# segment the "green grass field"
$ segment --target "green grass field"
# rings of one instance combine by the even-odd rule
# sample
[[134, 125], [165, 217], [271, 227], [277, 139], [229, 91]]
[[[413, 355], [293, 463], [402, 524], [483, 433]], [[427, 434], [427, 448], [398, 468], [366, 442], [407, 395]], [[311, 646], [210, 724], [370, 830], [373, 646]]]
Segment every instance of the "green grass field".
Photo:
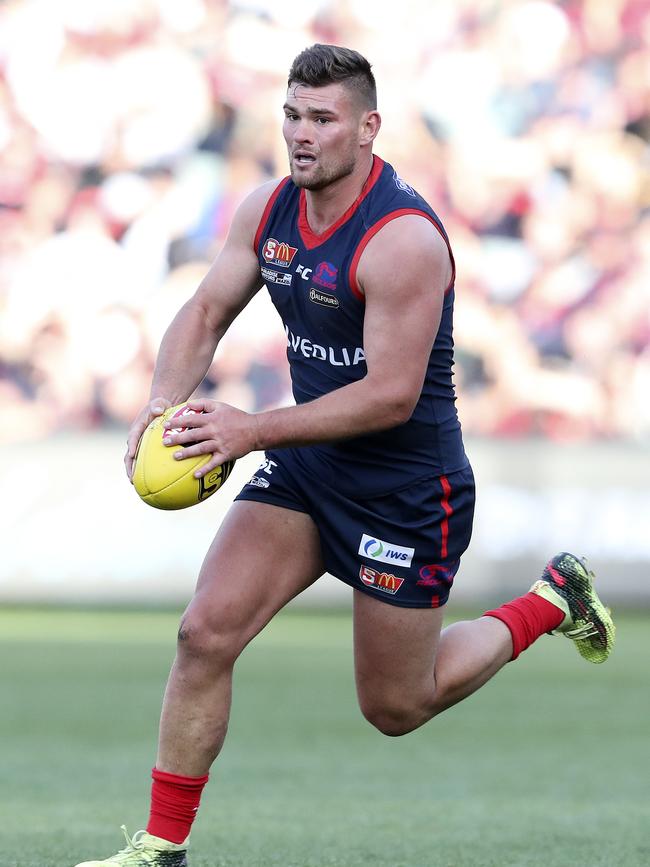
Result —
[[[277, 618], [238, 663], [231, 731], [206, 793], [193, 836], [191, 867], [362, 867], [560, 867], [650, 865], [649, 618], [618, 617], [618, 650], [604, 667], [585, 664], [565, 640], [545, 638], [478, 694], [405, 739], [388, 739], [375, 732], [359, 715], [354, 694], [349, 614], [292, 610]], [[172, 656], [177, 615], [168, 613], [0, 610], [2, 712], [0, 716], [0, 867], [69, 867], [86, 858], [107, 856], [122, 846], [120, 823], [133, 832], [145, 823], [161, 693]]]

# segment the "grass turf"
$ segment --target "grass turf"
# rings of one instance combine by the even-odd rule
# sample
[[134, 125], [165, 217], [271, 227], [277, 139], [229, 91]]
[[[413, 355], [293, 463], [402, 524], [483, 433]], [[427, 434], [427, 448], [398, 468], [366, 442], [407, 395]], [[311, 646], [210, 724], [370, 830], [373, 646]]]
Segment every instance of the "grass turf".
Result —
[[[618, 617], [618, 647], [606, 666], [586, 665], [564, 639], [543, 639], [479, 693], [407, 738], [388, 740], [361, 719], [354, 695], [349, 614], [292, 610], [278, 617], [238, 662], [231, 731], [206, 793], [193, 837], [191, 867], [496, 867], [606, 867], [650, 864], [648, 745], [650, 706], [647, 671], [650, 643], [647, 617]], [[122, 846], [119, 825], [125, 821], [134, 832], [145, 820], [161, 693], [172, 656], [177, 615], [166, 613], [41, 610], [0, 610], [0, 696], [0, 867], [70, 867], [83, 859], [106, 857]]]

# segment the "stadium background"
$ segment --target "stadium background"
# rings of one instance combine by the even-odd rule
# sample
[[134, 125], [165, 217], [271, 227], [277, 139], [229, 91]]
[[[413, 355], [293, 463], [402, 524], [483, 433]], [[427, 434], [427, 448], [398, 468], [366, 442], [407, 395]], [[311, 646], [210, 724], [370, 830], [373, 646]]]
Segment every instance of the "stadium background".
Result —
[[[534, 575], [549, 551], [567, 546], [592, 555], [612, 601], [647, 601], [650, 407], [650, 195], [648, 138], [650, 134], [650, 18], [647, 1], [624, 0], [551, 3], [544, 0], [406, 2], [401, 27], [393, 27], [393, 9], [369, 2], [279, 2], [15, 0], [0, 5], [0, 399], [2, 407], [0, 476], [10, 512], [3, 522], [10, 543], [0, 563], [0, 599], [185, 599], [214, 526], [258, 456], [245, 460], [219, 497], [189, 514], [165, 516], [143, 508], [120, 474], [125, 430], [145, 399], [160, 337], [175, 311], [188, 298], [221, 246], [236, 204], [257, 184], [287, 172], [280, 111], [290, 59], [314, 40], [354, 45], [375, 64], [383, 123], [377, 150], [435, 206], [448, 227], [458, 264], [456, 327], [458, 405], [479, 487], [475, 539], [456, 584], [459, 598], [497, 597]], [[290, 401], [283, 330], [263, 291], [226, 338], [200, 392], [252, 411]], [[346, 590], [325, 580], [314, 593], [346, 598]]]
[[[258, 458], [241, 461], [224, 491], [195, 509], [167, 515], [141, 505], [122, 474], [127, 425], [145, 399], [161, 333], [221, 247], [233, 210], [250, 188], [287, 170], [280, 129], [286, 72], [295, 53], [316, 40], [355, 46], [375, 64], [383, 123], [377, 150], [431, 201], [449, 229], [458, 262], [456, 324], [458, 404], [479, 486], [475, 535], [449, 606], [449, 617], [471, 616], [527, 587], [550, 552], [566, 547], [589, 554], [619, 625], [616, 651], [605, 667], [585, 666], [561, 640], [543, 639], [485, 689], [406, 739], [384, 739], [360, 719], [354, 695], [348, 590], [325, 578], [294, 608], [276, 618], [239, 660], [231, 730], [193, 833], [192, 867], [641, 867], [648, 864], [648, 633], [650, 369], [650, 9], [647, 0], [403, 0], [398, 5], [362, 0], [3, 0], [0, 9], [0, 477], [3, 495], [0, 587], [0, 867], [63, 867], [116, 850], [122, 821], [133, 831], [143, 823], [162, 688], [173, 654], [175, 625], [215, 526]], [[227, 335], [202, 392], [255, 411], [289, 400], [283, 331], [262, 292]]]

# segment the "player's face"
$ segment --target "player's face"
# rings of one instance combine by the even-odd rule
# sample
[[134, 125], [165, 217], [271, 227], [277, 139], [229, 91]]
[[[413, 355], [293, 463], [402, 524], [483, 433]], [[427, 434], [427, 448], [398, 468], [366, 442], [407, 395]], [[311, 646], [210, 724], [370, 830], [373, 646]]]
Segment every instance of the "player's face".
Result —
[[292, 179], [296, 186], [311, 190], [319, 190], [352, 173], [360, 156], [362, 145], [368, 144], [367, 117], [369, 112], [363, 110], [349, 90], [343, 84], [332, 84], [321, 87], [312, 87], [300, 84], [291, 84], [284, 107], [285, 115], [283, 134], [287, 145]]

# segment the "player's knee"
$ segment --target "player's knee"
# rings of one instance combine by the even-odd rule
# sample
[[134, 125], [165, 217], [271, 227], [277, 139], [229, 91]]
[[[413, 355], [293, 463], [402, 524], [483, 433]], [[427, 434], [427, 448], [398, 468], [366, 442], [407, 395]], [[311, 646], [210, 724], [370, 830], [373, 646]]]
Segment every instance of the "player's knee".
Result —
[[398, 704], [382, 703], [363, 701], [359, 704], [364, 717], [378, 730], [383, 734], [390, 737], [399, 737], [414, 731], [430, 718], [430, 714], [423, 708]]
[[215, 666], [226, 666], [234, 664], [242, 648], [236, 631], [228, 627], [225, 623], [190, 614], [186, 614], [183, 618], [178, 631], [177, 642], [177, 655], [184, 661], [198, 661]]

